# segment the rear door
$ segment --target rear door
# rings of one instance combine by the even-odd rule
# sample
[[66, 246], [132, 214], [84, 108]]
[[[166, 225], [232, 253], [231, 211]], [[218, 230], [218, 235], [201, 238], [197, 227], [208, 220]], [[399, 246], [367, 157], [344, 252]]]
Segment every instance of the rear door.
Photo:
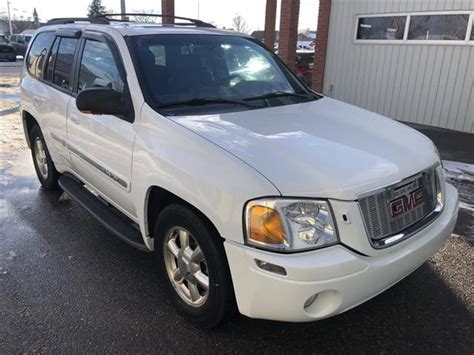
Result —
[[[131, 118], [112, 115], [96, 115], [81, 113], [76, 106], [74, 97], [68, 106], [68, 144], [75, 171], [90, 185], [123, 212], [131, 217], [135, 217], [135, 211], [129, 197], [133, 144], [135, 136], [135, 129]], [[82, 37], [78, 68], [76, 72], [77, 77], [75, 90], [78, 94], [83, 90], [94, 87], [109, 87], [131, 99], [127, 89], [125, 71], [121, 58], [113, 40], [104, 34], [92, 33], [85, 32]]]
[[[26, 73], [23, 78], [21, 86], [22, 92], [22, 108], [36, 118], [39, 123], [49, 151], [59, 171], [70, 165], [66, 144], [66, 119], [67, 109], [72, 93], [70, 83], [70, 78], [76, 45], [78, 40], [74, 38], [56, 37], [56, 33], [52, 31], [40, 33], [36, 36], [26, 59]], [[61, 57], [58, 61], [58, 51]], [[58, 69], [55, 75], [55, 65]]]

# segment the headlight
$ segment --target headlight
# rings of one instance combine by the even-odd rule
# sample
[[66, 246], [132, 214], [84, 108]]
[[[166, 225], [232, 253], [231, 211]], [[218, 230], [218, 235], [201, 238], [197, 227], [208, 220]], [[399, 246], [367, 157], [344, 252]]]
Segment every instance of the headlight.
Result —
[[327, 201], [311, 200], [277, 199], [257, 199], [248, 203], [245, 210], [246, 235], [248, 244], [274, 250], [289, 251], [297, 251], [317, 248], [334, 244], [338, 242], [336, 229], [329, 205]]

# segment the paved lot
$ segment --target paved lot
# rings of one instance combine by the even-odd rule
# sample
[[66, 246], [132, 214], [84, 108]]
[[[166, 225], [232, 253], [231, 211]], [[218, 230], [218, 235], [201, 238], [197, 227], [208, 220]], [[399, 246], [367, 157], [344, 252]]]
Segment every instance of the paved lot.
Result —
[[254, 320], [239, 316], [221, 328], [210, 332], [196, 329], [176, 315], [155, 278], [151, 255], [136, 251], [113, 237], [75, 202], [58, 193], [47, 193], [40, 188], [35, 176], [30, 156], [23, 139], [16, 99], [16, 88], [9, 85], [15, 81], [0, 72], [0, 97], [7, 98], [0, 101], [2, 144], [0, 155], [0, 354], [26, 352], [56, 353], [123, 352], [181, 352], [185, 353], [220, 352], [259, 352], [368, 353], [419, 352], [472, 354], [474, 349], [474, 250], [472, 244], [457, 235], [451, 236], [444, 248], [420, 268], [397, 285], [367, 303], [335, 318], [309, 324], [293, 324]]
[[19, 57], [17, 57], [17, 61], [15, 62], [0, 62], [0, 75], [5, 74], [20, 74], [23, 62], [23, 58]]

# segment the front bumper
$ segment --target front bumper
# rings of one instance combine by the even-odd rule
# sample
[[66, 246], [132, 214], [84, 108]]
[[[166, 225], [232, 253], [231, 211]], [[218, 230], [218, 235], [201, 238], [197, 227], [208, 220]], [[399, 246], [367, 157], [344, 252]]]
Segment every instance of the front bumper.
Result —
[[[363, 256], [352, 251], [342, 245], [338, 245], [314, 251], [292, 254], [280, 254], [260, 250], [228, 241], [225, 242], [225, 248], [232, 276], [237, 303], [240, 312], [248, 317], [284, 321], [303, 322], [321, 319], [336, 315], [355, 307], [382, 292], [405, 277], [420, 266], [442, 246], [453, 230], [457, 218], [458, 206], [458, 197], [457, 190], [447, 183], [445, 192], [446, 200], [444, 210], [435, 221], [402, 243], [390, 253], [374, 256]], [[284, 267], [288, 275], [282, 276], [260, 269], [256, 263], [256, 259]], [[304, 308], [305, 302], [314, 295], [318, 295], [310, 306]]]

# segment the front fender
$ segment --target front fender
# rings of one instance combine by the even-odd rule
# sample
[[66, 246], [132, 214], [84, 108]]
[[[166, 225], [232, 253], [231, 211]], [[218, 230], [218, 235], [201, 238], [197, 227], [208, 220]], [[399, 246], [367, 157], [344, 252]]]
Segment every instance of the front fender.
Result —
[[136, 209], [145, 243], [152, 248], [150, 237], [151, 226], [147, 226], [147, 201], [149, 189], [153, 186], [158, 186], [173, 193], [203, 213], [214, 225], [222, 237], [240, 243], [244, 242], [242, 223], [243, 205], [252, 198], [281, 195], [274, 185], [261, 174], [242, 161], [220, 147], [182, 126], [153, 111], [148, 105], [144, 104], [138, 126], [134, 149], [132, 171], [132, 195], [137, 205]]

